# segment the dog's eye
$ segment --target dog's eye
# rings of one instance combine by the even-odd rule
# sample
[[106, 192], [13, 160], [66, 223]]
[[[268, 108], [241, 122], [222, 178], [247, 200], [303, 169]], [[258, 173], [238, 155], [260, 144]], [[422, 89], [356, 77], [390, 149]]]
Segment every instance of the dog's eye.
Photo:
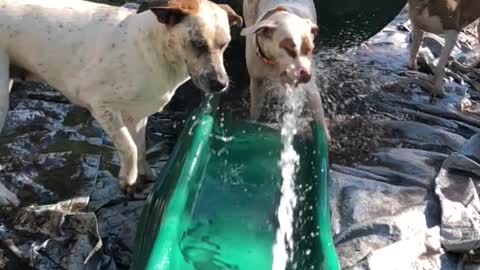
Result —
[[315, 45], [314, 45], [313, 41], [306, 37], [304, 37], [302, 41], [301, 48], [301, 53], [306, 56], [313, 52], [314, 48]]
[[192, 47], [199, 53], [205, 53], [209, 51], [209, 47], [207, 43], [205, 41], [201, 40], [192, 40], [191, 43]]
[[218, 48], [221, 50], [227, 47], [227, 43], [220, 43], [219, 45], [218, 43]]
[[293, 58], [296, 58], [297, 56], [297, 51], [295, 42], [290, 38], [286, 38], [279, 43], [279, 47], [285, 50], [288, 55]]

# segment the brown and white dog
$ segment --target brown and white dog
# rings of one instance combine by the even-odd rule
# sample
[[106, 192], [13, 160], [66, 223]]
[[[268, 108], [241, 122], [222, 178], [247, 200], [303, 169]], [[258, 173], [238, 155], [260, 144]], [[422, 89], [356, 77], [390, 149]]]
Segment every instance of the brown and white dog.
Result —
[[[417, 68], [416, 59], [423, 39], [424, 31], [436, 34], [445, 34], [445, 45], [442, 51], [435, 69], [434, 74], [432, 95], [443, 95], [443, 82], [445, 74], [445, 68], [449, 57], [456, 43], [460, 31], [466, 26], [470, 24], [480, 17], [480, 0], [408, 0], [409, 14], [413, 27], [412, 32], [412, 40], [409, 65], [410, 69], [414, 70]], [[480, 23], [478, 26], [478, 38], [480, 42]]]
[[77, 0], [0, 0], [0, 131], [4, 124], [9, 105], [9, 94], [12, 76], [10, 70], [21, 70], [23, 78], [29, 74], [41, 79], [60, 91], [73, 103], [87, 108], [110, 136], [120, 156], [121, 166], [119, 176], [122, 187], [127, 191], [132, 191], [138, 174], [153, 175], [145, 157], [145, 129], [148, 116], [161, 110], [170, 100], [179, 86], [191, 78], [197, 87], [206, 92], [220, 92], [227, 88], [229, 81], [223, 62], [223, 53], [231, 39], [229, 25], [242, 25], [242, 19], [228, 6], [215, 4], [207, 0], [156, 0], [143, 3], [137, 11]]
[[315, 81], [315, 71], [313, 66], [314, 48], [314, 38], [318, 31], [316, 23], [316, 13], [314, 4], [312, 0], [244, 0], [243, 13], [246, 26], [240, 33], [246, 37], [246, 56], [247, 66], [250, 77], [250, 94], [251, 100], [250, 115], [253, 120], [258, 120], [261, 114], [264, 100], [268, 91], [266, 85], [270, 84], [272, 89], [285, 88], [285, 84], [296, 86], [303, 83], [304, 89], [308, 91], [307, 96], [309, 107], [313, 110], [315, 119], [325, 124], [322, 103]]

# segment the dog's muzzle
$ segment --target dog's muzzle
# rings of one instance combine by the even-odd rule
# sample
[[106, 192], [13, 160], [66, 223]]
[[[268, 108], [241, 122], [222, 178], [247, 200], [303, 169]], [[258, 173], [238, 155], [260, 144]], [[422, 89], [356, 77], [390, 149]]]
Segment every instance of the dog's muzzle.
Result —
[[208, 72], [197, 76], [191, 76], [192, 79], [195, 85], [203, 91], [207, 93], [218, 93], [223, 91], [227, 89], [229, 84], [229, 78], [227, 74], [223, 73], [212, 72]]
[[298, 80], [300, 83], [307, 83], [309, 82], [311, 78], [311, 74], [310, 72], [303, 69], [302, 69], [299, 71]]
[[312, 74], [308, 71], [304, 69], [300, 69], [296, 71], [295, 71], [294, 75], [289, 75], [287, 71], [285, 71], [280, 74], [280, 78], [282, 82], [282, 83], [296, 86], [299, 84], [304, 84], [308, 83], [311, 79], [312, 78]]
[[220, 73], [212, 72], [207, 75], [207, 86], [210, 92], [216, 93], [221, 92], [227, 89], [229, 84], [229, 80], [228, 76], [224, 73]]

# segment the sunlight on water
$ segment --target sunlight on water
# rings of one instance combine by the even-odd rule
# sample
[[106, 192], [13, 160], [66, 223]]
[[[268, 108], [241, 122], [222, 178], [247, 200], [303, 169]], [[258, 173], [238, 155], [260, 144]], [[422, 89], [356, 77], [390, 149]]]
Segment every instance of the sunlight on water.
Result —
[[304, 103], [303, 91], [287, 87], [284, 105], [284, 113], [281, 125], [281, 138], [283, 146], [280, 163], [282, 177], [281, 196], [277, 215], [279, 223], [279, 227], [276, 233], [276, 240], [273, 249], [273, 261], [272, 270], [285, 270], [288, 262], [293, 255], [293, 226], [294, 222], [293, 217], [297, 199], [294, 188], [295, 175], [299, 164], [299, 156], [293, 148], [293, 138], [297, 131], [299, 124], [299, 116], [302, 111]]

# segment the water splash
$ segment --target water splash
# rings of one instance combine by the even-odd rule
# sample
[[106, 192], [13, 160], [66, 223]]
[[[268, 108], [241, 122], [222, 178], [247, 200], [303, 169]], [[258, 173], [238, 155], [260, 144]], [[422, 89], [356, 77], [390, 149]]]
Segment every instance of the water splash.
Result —
[[294, 210], [296, 206], [297, 199], [294, 182], [296, 173], [299, 163], [299, 156], [296, 152], [293, 146], [293, 139], [297, 131], [299, 124], [299, 119], [304, 103], [304, 92], [299, 89], [294, 89], [287, 86], [284, 104], [284, 113], [282, 121], [281, 135], [281, 139], [284, 147], [281, 153], [281, 157], [280, 164], [282, 177], [281, 196], [277, 214], [279, 225], [276, 234], [276, 240], [273, 249], [273, 261], [272, 270], [285, 270], [289, 261], [293, 256], [293, 242]]

